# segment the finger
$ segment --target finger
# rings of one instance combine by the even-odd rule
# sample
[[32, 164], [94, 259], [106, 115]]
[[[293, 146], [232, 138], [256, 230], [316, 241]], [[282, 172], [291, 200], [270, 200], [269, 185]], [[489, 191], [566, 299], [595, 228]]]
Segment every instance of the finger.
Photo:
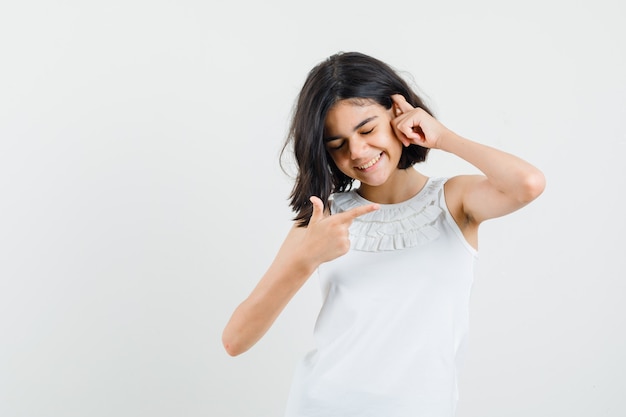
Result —
[[413, 122], [409, 115], [402, 115], [391, 121], [391, 125], [395, 133], [398, 140], [406, 147], [410, 145], [412, 139], [417, 139], [413, 127]]
[[401, 128], [398, 124], [398, 119], [390, 121], [391, 126], [394, 131], [396, 138], [401, 142], [404, 147], [406, 147], [410, 145], [410, 141], [406, 136]]
[[323, 217], [324, 213], [324, 207], [323, 203], [320, 198], [311, 195], [310, 200], [313, 206], [313, 209], [311, 217], [309, 221], [310, 224], [313, 223], [319, 222]]
[[419, 135], [415, 132], [415, 128], [412, 120], [409, 120], [407, 123], [406, 123], [402, 125], [404, 126], [400, 127], [400, 130], [407, 138], [412, 139], [421, 139]]
[[341, 217], [349, 221], [351, 221], [358, 217], [379, 209], [379, 204], [369, 204], [367, 205], [359, 206], [339, 214], [337, 216]]
[[396, 135], [397, 139], [401, 142], [404, 147], [408, 147], [411, 143], [411, 142], [407, 136], [400, 128], [394, 126], [394, 130], [396, 130]]
[[395, 94], [391, 96], [392, 100], [401, 113], [405, 113], [410, 111], [414, 109], [414, 107], [409, 103], [408, 102], [404, 96], [399, 94]]

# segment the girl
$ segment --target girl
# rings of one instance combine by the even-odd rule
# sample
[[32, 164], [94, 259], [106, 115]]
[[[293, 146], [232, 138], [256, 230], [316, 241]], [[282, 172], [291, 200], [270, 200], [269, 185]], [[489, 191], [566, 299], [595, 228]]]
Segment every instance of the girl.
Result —
[[[361, 53], [338, 53], [312, 68], [300, 93], [286, 146], [292, 145], [299, 171], [290, 197], [296, 220], [275, 258], [251, 294], [236, 308], [222, 335], [226, 351], [233, 356], [246, 351], [262, 337], [292, 297], [315, 271], [320, 278], [324, 301], [315, 326], [315, 349], [306, 355], [296, 371], [285, 416], [330, 417], [364, 416], [393, 417], [454, 416], [457, 398], [457, 380], [468, 328], [468, 307], [478, 242], [478, 227], [483, 221], [513, 212], [540, 196], [545, 186], [544, 176], [537, 168], [515, 156], [464, 138], [438, 122], [415, 92], [389, 65]], [[425, 160], [430, 148], [452, 153], [477, 167], [484, 175], [461, 175], [448, 178], [428, 178], [413, 167]]]

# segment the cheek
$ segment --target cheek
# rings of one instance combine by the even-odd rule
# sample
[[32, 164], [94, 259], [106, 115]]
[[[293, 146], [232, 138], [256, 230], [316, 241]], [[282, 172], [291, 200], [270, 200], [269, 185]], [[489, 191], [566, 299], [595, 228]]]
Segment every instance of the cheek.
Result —
[[382, 129], [381, 130], [381, 134], [385, 136], [386, 140], [395, 142], [399, 142], [399, 140], [396, 135], [395, 132], [390, 123], [389, 123]]
[[333, 161], [338, 168], [346, 160], [345, 153], [340, 149], [338, 150], [334, 150], [333, 152], [327, 151], [327, 155], [328, 159]]
[[327, 155], [329, 162], [329, 164], [331, 160], [334, 164], [336, 168], [343, 172], [342, 167], [342, 162], [344, 159], [340, 157], [340, 153], [336, 151], [337, 152], [328, 152]]
[[392, 132], [387, 139], [387, 144], [386, 148], [389, 153], [391, 160], [395, 163], [400, 160], [404, 147], [400, 141]]
[[348, 177], [353, 178], [355, 174], [354, 173], [352, 163], [349, 157], [338, 155], [340, 156], [333, 156], [332, 159], [335, 165], [336, 169]]
[[391, 151], [402, 150], [403, 146], [401, 142], [397, 137], [392, 129], [390, 129], [384, 133], [384, 137], [380, 138], [381, 143], [384, 143], [387, 148]]

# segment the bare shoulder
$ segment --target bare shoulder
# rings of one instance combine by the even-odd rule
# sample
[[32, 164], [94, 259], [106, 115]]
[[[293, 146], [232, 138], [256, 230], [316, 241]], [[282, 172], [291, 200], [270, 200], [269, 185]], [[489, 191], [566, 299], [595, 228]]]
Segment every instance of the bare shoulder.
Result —
[[465, 213], [463, 205], [464, 197], [467, 191], [481, 182], [485, 181], [486, 177], [482, 175], [458, 175], [447, 180], [444, 186], [447, 208], [452, 212], [453, 216], [457, 210], [461, 213]]

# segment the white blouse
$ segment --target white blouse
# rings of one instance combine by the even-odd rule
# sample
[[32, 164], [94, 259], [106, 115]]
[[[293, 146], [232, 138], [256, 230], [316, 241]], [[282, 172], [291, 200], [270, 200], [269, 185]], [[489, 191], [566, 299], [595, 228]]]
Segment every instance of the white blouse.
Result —
[[[315, 348], [306, 355], [296, 370], [286, 409], [286, 417], [408, 417], [453, 417], [456, 408], [458, 372], [468, 331], [468, 306], [477, 252], [468, 244], [447, 208], [443, 188], [447, 178], [430, 178], [419, 193], [407, 201], [397, 204], [381, 204], [380, 209], [355, 219], [350, 228], [351, 250], [345, 255], [320, 266], [318, 271], [323, 297], [323, 304], [314, 329]], [[368, 203], [354, 191], [334, 194], [331, 201], [331, 212], [337, 213]]]

